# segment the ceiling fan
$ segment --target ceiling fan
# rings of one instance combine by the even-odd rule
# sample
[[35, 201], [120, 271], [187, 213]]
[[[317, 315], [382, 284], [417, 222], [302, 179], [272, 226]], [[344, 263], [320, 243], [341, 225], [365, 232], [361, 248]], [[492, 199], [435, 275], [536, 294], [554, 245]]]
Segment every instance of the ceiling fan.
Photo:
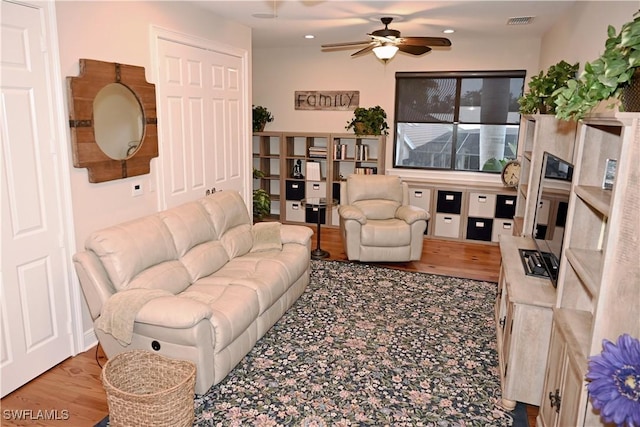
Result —
[[385, 62], [392, 58], [398, 50], [414, 55], [421, 55], [432, 50], [430, 46], [444, 47], [451, 46], [450, 40], [443, 37], [401, 37], [400, 31], [388, 28], [393, 19], [392, 17], [382, 17], [381, 22], [385, 25], [384, 29], [374, 31], [368, 34], [371, 39], [366, 41], [338, 43], [321, 45], [323, 49], [343, 48], [352, 46], [369, 45], [350, 55], [357, 56], [373, 51], [376, 56]]

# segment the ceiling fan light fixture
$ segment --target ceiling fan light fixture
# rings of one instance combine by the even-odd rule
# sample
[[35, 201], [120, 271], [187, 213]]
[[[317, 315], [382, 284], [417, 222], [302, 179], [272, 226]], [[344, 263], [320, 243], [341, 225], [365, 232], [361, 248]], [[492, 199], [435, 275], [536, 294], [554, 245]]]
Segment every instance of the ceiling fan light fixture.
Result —
[[373, 47], [373, 51], [377, 58], [383, 60], [385, 62], [394, 57], [397, 52], [399, 48], [392, 44], [386, 43], [379, 46]]

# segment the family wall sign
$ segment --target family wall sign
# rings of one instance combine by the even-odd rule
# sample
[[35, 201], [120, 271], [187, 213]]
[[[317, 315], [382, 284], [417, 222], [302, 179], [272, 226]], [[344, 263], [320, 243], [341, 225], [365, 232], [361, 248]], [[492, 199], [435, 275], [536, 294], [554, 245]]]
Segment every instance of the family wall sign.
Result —
[[296, 110], [353, 110], [359, 106], [359, 91], [294, 91], [294, 104]]

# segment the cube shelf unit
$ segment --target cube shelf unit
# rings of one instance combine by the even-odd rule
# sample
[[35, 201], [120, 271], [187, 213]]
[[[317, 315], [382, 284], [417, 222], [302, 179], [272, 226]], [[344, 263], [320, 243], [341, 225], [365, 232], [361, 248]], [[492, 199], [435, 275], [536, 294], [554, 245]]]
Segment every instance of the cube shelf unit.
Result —
[[546, 114], [536, 114], [521, 116], [519, 144], [522, 169], [518, 189], [518, 201], [516, 209], [515, 227], [516, 235], [531, 236], [533, 232], [533, 226], [535, 214], [537, 208], [536, 204], [543, 164], [543, 156], [545, 151], [555, 155], [569, 162], [573, 163], [576, 126], [576, 122], [559, 120], [552, 115]]
[[[302, 199], [312, 197], [324, 197], [339, 200], [339, 183], [352, 173], [384, 173], [385, 135], [357, 135], [345, 133], [271, 132], [253, 133], [253, 166], [266, 174], [264, 178], [254, 180], [254, 189], [261, 188], [267, 191], [272, 197], [271, 217], [284, 223], [316, 223], [317, 215], [321, 215], [321, 223], [336, 226], [340, 224], [336, 205], [328, 212], [307, 210], [302, 203]], [[299, 168], [302, 177], [293, 177], [294, 168]]]
[[271, 211], [270, 218], [275, 219], [279, 218], [281, 210], [281, 175], [282, 167], [281, 163], [282, 143], [282, 134], [275, 132], [262, 132], [253, 135], [252, 146], [253, 168], [263, 172], [264, 178], [253, 178], [253, 190], [260, 189], [264, 190], [270, 195], [271, 201]]
[[[567, 217], [567, 225], [558, 281], [557, 296], [553, 312], [553, 325], [543, 395], [537, 425], [546, 427], [568, 425], [591, 426], [603, 424], [588, 400], [585, 378], [588, 357], [601, 352], [603, 339], [615, 342], [620, 334], [627, 333], [636, 338], [640, 338], [640, 320], [637, 303], [640, 299], [640, 222], [637, 217], [640, 210], [640, 113], [612, 113], [587, 116], [578, 127], [576, 164]], [[607, 159], [617, 159], [617, 166], [612, 190], [603, 190], [603, 183]]]
[[409, 186], [409, 203], [426, 210], [432, 214], [424, 234], [430, 237], [442, 239], [465, 240], [477, 242], [498, 242], [500, 235], [505, 234], [512, 235], [517, 193], [512, 189], [499, 186], [467, 185], [456, 185], [449, 182], [413, 180], [405, 179]]

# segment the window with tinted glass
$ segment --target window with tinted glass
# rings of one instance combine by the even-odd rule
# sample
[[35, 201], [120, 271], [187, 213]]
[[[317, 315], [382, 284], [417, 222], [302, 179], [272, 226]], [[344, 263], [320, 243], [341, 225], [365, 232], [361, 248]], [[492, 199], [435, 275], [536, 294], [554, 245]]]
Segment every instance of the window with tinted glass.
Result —
[[488, 72], [396, 72], [396, 93], [394, 167], [403, 168], [496, 172], [501, 170], [502, 163], [516, 157], [520, 115], [517, 101], [523, 92], [525, 71], [492, 71]]

